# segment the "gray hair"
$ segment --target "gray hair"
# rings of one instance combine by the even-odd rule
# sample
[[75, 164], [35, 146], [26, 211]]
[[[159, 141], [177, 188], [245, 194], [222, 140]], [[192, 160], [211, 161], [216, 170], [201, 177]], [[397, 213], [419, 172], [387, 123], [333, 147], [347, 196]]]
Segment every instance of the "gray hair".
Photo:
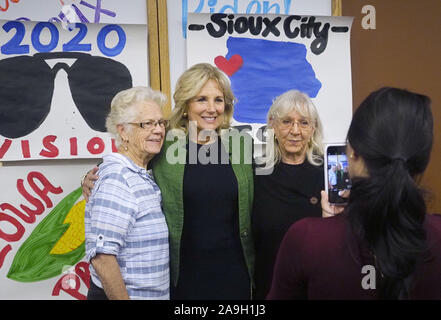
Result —
[[131, 127], [127, 127], [127, 123], [134, 121], [137, 115], [136, 115], [134, 107], [140, 102], [145, 101], [152, 101], [156, 103], [163, 109], [167, 99], [163, 93], [154, 90], [149, 87], [137, 86], [121, 91], [112, 99], [110, 112], [106, 119], [106, 127], [108, 132], [115, 138], [117, 148], [122, 142], [117, 130], [117, 125], [121, 124], [124, 125], [127, 130], [131, 130]]
[[[319, 166], [323, 164], [323, 131], [321, 122], [315, 106], [307, 94], [301, 92], [296, 90], [289, 90], [276, 98], [269, 110], [267, 116], [267, 129], [273, 129], [275, 121], [284, 117], [294, 111], [305, 117], [310, 119], [314, 127], [314, 133], [310, 142], [308, 143], [306, 155], [308, 162], [315, 166]], [[273, 136], [273, 142], [274, 148], [270, 150], [273, 154], [269, 155], [269, 159], [273, 159], [275, 165], [280, 162], [282, 157], [282, 150], [274, 135]]]

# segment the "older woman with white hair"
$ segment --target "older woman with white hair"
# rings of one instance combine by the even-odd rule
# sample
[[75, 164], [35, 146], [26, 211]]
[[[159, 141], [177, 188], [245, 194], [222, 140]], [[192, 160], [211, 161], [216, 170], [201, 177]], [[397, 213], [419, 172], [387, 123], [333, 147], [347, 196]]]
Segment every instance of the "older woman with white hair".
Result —
[[163, 119], [162, 109], [166, 99], [164, 95], [147, 87], [134, 87], [120, 92], [112, 99], [111, 110], [106, 121], [107, 130], [115, 137], [118, 152], [104, 156], [103, 161], [99, 168], [99, 176], [86, 207], [85, 217], [86, 257], [90, 262], [91, 284], [87, 299], [169, 299], [169, 253], [168, 228], [161, 207], [161, 191], [147, 168], [148, 163], [162, 148], [167, 120]]
[[265, 157], [271, 163], [265, 163], [265, 167], [273, 170], [272, 174], [259, 174], [258, 170], [254, 180], [255, 189], [252, 222], [256, 256], [255, 273], [256, 289], [254, 299], [265, 299], [270, 288], [273, 268], [279, 246], [284, 236], [291, 224], [305, 217], [322, 217], [322, 209], [320, 203], [320, 193], [324, 188], [322, 138], [322, 127], [317, 110], [309, 97], [305, 94], [295, 90], [290, 90], [277, 97], [273, 103], [267, 115], [267, 130], [274, 130], [268, 136], [274, 146]]

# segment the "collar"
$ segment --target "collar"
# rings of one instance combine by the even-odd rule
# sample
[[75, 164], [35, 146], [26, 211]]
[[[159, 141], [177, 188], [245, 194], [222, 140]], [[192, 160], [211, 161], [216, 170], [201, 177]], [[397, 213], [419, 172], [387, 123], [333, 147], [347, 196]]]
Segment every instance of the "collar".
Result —
[[134, 163], [131, 159], [119, 153], [114, 153], [106, 155], [103, 158], [104, 162], [115, 162], [120, 164], [132, 171], [144, 176], [151, 176], [151, 170], [146, 170], [146, 168], [143, 168]]

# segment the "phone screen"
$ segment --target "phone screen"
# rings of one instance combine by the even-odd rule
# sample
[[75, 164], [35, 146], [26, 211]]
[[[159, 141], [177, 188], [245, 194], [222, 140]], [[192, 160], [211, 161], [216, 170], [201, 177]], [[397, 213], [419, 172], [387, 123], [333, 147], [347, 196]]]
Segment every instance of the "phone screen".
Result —
[[346, 153], [346, 145], [328, 145], [326, 153], [326, 162], [327, 168], [325, 168], [326, 172], [327, 180], [328, 198], [330, 203], [338, 204], [342, 204], [347, 202], [347, 198], [342, 198], [341, 195], [342, 192], [351, 188], [351, 182], [349, 176], [348, 165], [348, 161]]

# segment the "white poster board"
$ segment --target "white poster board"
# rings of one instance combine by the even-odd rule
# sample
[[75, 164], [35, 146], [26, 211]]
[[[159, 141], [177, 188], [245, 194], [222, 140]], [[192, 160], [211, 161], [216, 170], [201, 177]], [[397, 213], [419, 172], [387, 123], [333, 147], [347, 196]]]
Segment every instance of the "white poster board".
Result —
[[265, 137], [257, 130], [265, 127], [267, 111], [276, 97], [286, 91], [294, 89], [307, 93], [317, 107], [324, 129], [324, 142], [344, 141], [352, 115], [352, 97], [350, 51], [350, 29], [353, 18], [345, 17], [336, 17], [281, 15], [203, 14], [189, 14], [188, 22], [187, 61], [188, 65], [204, 62], [216, 65], [230, 77], [232, 88], [237, 100], [233, 117], [233, 126], [251, 125], [255, 143], [265, 143]]
[[171, 89], [173, 94], [177, 78], [191, 65], [187, 65], [186, 47], [188, 16], [191, 13], [223, 13], [246, 14], [265, 14], [269, 13], [280, 14], [314, 15], [327, 16], [332, 16], [332, 0], [167, 0], [169, 37], [170, 75]]
[[65, 17], [69, 22], [96, 23], [142, 24], [147, 24], [147, 12], [145, 0], [132, 0], [128, 1], [112, 0], [2, 0], [0, 6], [0, 19], [7, 20], [36, 21], [62, 22]]
[[[5, 0], [0, 2], [0, 48], [14, 38], [19, 40], [18, 45], [28, 46], [29, 51], [17, 53], [0, 53], [0, 64], [7, 59], [23, 58], [41, 67], [44, 73], [49, 74], [49, 70], [57, 70], [52, 81], [43, 81], [53, 85], [49, 111], [36, 130], [16, 138], [0, 136], [0, 187], [1, 191], [0, 200], [0, 299], [85, 299], [89, 285], [88, 265], [83, 261], [84, 253], [84, 203], [79, 190], [79, 182], [82, 175], [97, 163], [103, 154], [114, 150], [107, 134], [93, 129], [85, 120], [91, 118], [82, 114], [88, 109], [77, 105], [71, 89], [83, 84], [91, 90], [84, 88], [79, 91], [93, 92], [93, 69], [86, 70], [94, 65], [85, 57], [89, 55], [110, 60], [110, 65], [121, 64], [130, 72], [133, 85], [148, 85], [147, 24], [146, 0], [118, 1], [114, 0]], [[103, 47], [116, 48], [119, 26], [126, 36], [126, 42], [119, 54], [112, 56], [102, 52]], [[80, 44], [91, 44], [90, 50], [67, 50], [63, 46], [75, 37]], [[36, 90], [43, 82], [37, 81], [25, 90], [10, 89], [11, 95], [17, 97]], [[100, 49], [97, 42], [99, 33], [110, 24], [115, 26], [102, 40]], [[29, 73], [25, 71], [8, 75], [13, 81], [24, 80]], [[69, 23], [86, 22], [85, 27], [68, 30]], [[14, 109], [11, 114], [26, 119], [26, 110]], [[36, 22], [50, 22], [39, 30]], [[104, 149], [98, 139], [89, 142], [94, 137], [105, 140]], [[49, 46], [49, 52], [37, 52], [43, 48]], [[98, 152], [94, 155], [89, 154], [96, 146]], [[76, 62], [80, 71], [72, 72]], [[34, 105], [42, 97], [35, 95]], [[14, 21], [4, 29], [7, 20]], [[57, 41], [52, 42], [54, 34], [58, 34]], [[2, 94], [0, 98], [5, 99], [11, 96]], [[65, 57], [72, 53], [74, 57]]]
[[79, 190], [78, 178], [92, 166], [87, 160], [68, 161], [25, 161], [15, 166], [0, 168], [2, 180], [2, 193], [0, 199], [0, 267], [0, 300], [9, 299], [85, 299], [88, 287], [88, 265], [82, 260], [84, 256], [84, 201]]
[[114, 95], [121, 90], [140, 85], [148, 85], [147, 71], [148, 65], [147, 31], [145, 25], [101, 24], [75, 24], [74, 29], [64, 28], [60, 23], [44, 22], [10, 21], [0, 21], [0, 161], [40, 159], [99, 158], [115, 149], [105, 127], [105, 118], [110, 109], [110, 102]]

